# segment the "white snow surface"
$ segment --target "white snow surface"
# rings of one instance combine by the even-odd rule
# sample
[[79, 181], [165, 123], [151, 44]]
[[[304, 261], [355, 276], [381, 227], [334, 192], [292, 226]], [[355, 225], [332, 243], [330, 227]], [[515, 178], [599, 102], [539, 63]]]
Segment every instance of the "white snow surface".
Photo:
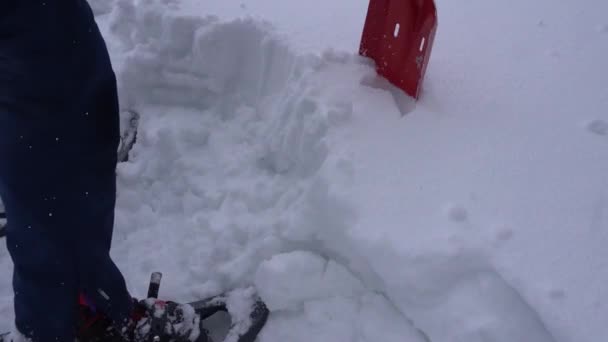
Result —
[[[368, 2], [363, 0], [301, 1], [235, 0], [91, 0], [109, 45], [119, 80], [122, 107], [141, 113], [140, 131], [130, 161], [119, 165], [115, 239], [112, 253], [135, 296], [143, 297], [150, 272], [163, 271], [162, 297], [183, 302], [253, 286], [273, 311], [259, 342], [338, 341], [472, 342], [598, 342], [608, 335], [608, 162], [608, 2], [601, 0], [568, 1], [437, 1], [440, 24], [422, 97], [413, 111], [402, 117], [391, 91], [379, 86], [372, 63], [356, 55]], [[8, 275], [0, 280], [0, 328], [11, 327], [12, 294]], [[0, 250], [0, 269], [10, 275], [10, 259], [5, 249]]]

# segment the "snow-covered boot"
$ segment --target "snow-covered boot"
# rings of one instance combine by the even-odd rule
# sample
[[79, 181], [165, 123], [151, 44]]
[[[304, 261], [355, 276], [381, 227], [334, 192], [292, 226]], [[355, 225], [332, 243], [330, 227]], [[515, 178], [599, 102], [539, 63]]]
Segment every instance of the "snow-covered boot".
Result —
[[[126, 342], [126, 340], [110, 319], [102, 312], [98, 311], [87, 302], [85, 298], [81, 295], [79, 306], [79, 315], [77, 325], [77, 338], [78, 342]], [[135, 309], [128, 322], [136, 321], [140, 317], [142, 316], [138, 314], [139, 309]], [[134, 308], [137, 308], [138, 303], [137, 300], [133, 299]]]
[[93, 312], [89, 307], [81, 305], [80, 312], [81, 318], [78, 329], [78, 342], [208, 342], [206, 331], [201, 331], [200, 318], [191, 305], [163, 301], [152, 298], [140, 301], [134, 301], [134, 310], [128, 322], [121, 326], [115, 326], [104, 314]]
[[207, 332], [201, 329], [201, 319], [192, 306], [187, 304], [180, 304], [173, 302], [167, 302], [152, 298], [139, 302], [139, 310], [143, 310], [143, 315], [128, 328], [132, 331], [123, 332], [124, 336], [134, 342], [209, 342]]

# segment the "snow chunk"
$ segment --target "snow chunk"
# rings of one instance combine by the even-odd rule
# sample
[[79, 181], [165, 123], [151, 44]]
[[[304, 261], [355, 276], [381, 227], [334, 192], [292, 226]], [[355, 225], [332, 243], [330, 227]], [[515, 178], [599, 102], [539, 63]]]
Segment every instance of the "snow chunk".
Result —
[[261, 296], [271, 311], [296, 309], [306, 301], [341, 296], [353, 296], [363, 291], [363, 285], [347, 269], [333, 261], [328, 261], [315, 253], [304, 251], [297, 251], [289, 253], [280, 254], [261, 264], [255, 276], [255, 283]]

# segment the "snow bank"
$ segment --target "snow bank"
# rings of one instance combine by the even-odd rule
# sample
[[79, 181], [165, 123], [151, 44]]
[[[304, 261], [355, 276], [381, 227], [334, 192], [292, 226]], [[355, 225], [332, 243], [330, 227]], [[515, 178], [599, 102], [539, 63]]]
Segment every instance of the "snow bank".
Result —
[[[423, 240], [418, 236], [384, 235], [364, 214], [369, 201], [357, 197], [359, 165], [352, 160], [357, 152], [349, 142], [374, 111], [397, 112], [397, 106], [390, 92], [369, 86], [376, 76], [369, 62], [348, 54], [329, 51], [321, 56], [296, 54], [268, 24], [248, 18], [225, 21], [212, 17], [187, 16], [160, 3], [120, 1], [107, 16], [112, 48], [120, 80], [121, 104], [141, 114], [140, 134], [129, 163], [120, 165], [115, 255], [132, 288], [145, 283], [149, 272], [160, 268], [167, 274], [166, 295], [183, 299], [213, 295], [237, 287], [254, 284], [274, 313], [261, 339], [266, 341], [319, 339], [328, 341], [373, 340], [380, 338], [398, 341], [507, 341], [531, 339], [538, 342], [553, 341], [537, 314], [513, 288], [486, 262], [481, 241], [456, 241], [452, 235], [433, 232]], [[466, 221], [466, 212], [456, 207], [447, 209], [456, 221]]]

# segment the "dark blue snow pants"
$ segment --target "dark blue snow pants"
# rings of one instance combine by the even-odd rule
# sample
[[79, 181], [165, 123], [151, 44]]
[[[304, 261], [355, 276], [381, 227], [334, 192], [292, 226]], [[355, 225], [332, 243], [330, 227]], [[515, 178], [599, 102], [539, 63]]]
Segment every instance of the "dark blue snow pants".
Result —
[[115, 173], [119, 128], [116, 82], [105, 44], [95, 23], [91, 10], [85, 0], [0, 0], [0, 196], [4, 202], [8, 219], [6, 244], [14, 263], [13, 283], [17, 330], [36, 341], [74, 341], [78, 295], [83, 292], [100, 309], [117, 322], [128, 317], [132, 304], [123, 277], [109, 255], [113, 227], [116, 185]]

